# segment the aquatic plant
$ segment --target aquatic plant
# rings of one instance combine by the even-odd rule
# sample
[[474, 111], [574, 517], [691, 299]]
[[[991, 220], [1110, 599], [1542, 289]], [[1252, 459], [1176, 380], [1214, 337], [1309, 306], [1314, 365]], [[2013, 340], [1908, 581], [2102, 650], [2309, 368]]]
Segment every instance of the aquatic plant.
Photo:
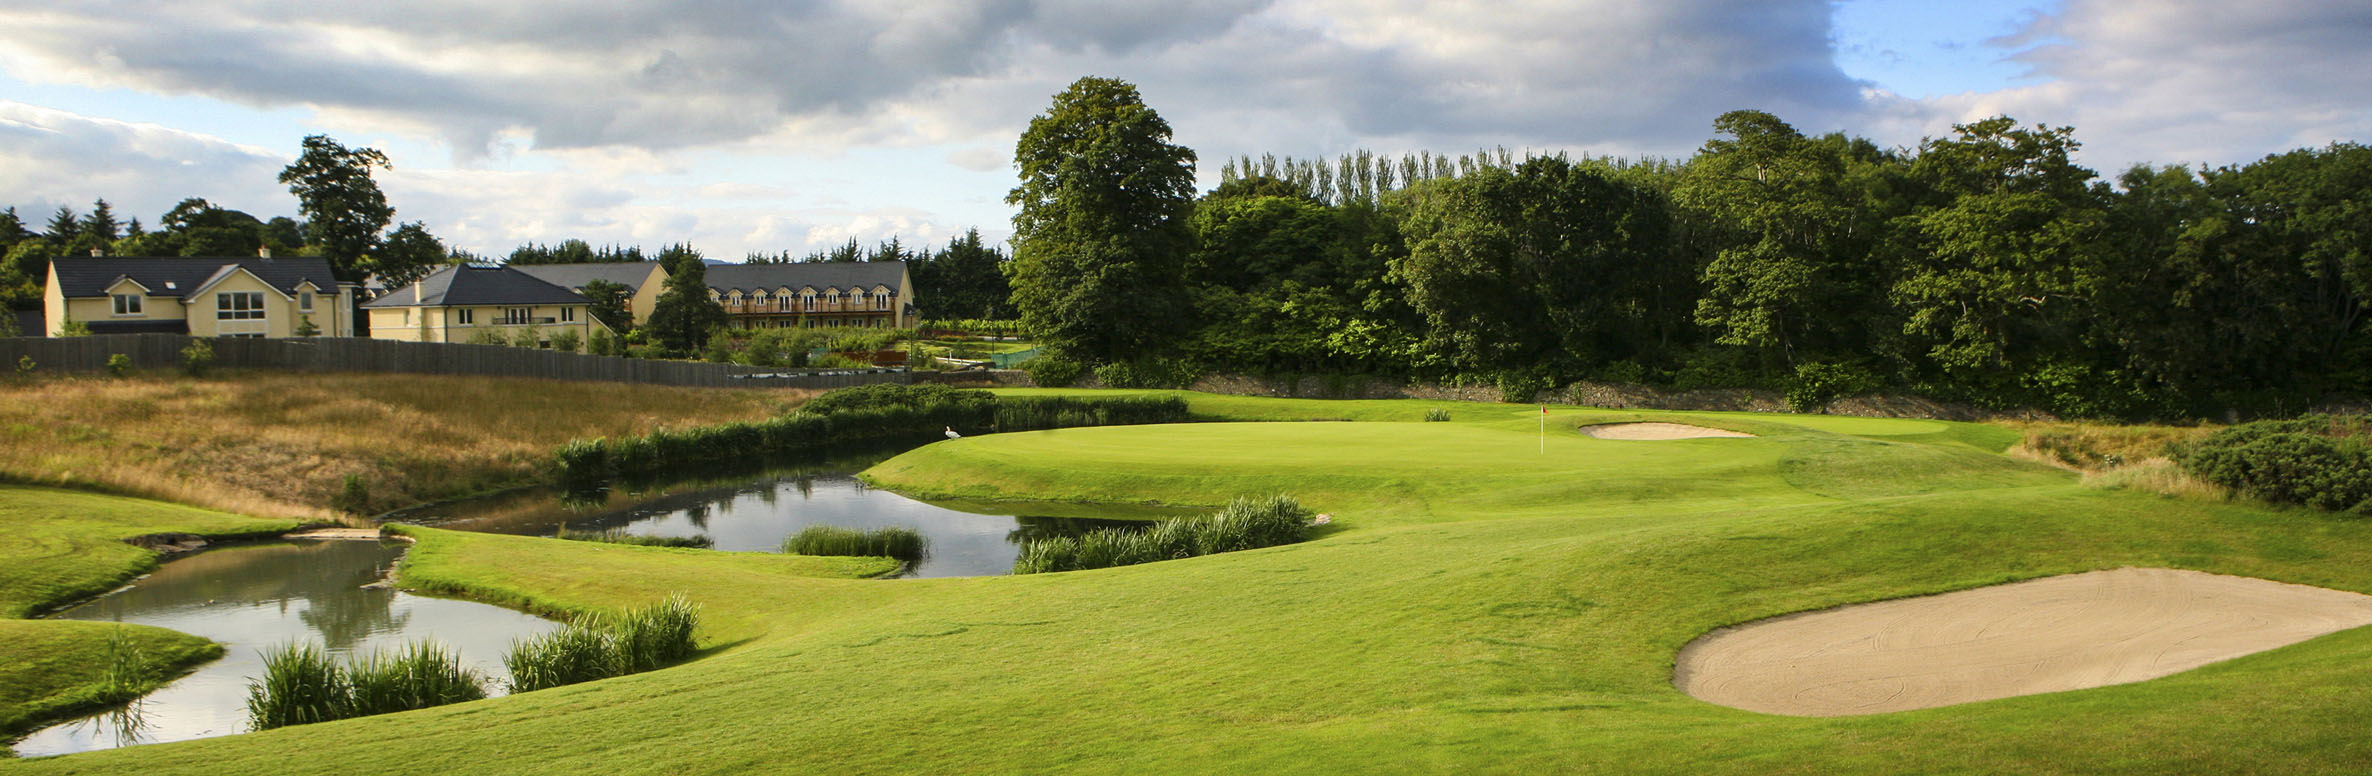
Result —
[[696, 651], [694, 632], [697, 626], [699, 607], [677, 593], [657, 603], [626, 610], [607, 623], [617, 655], [616, 661], [621, 672], [629, 673], [655, 669], [691, 657]]
[[1074, 537], [1050, 537], [1024, 543], [1012, 573], [1025, 574], [1113, 567], [1301, 542], [1314, 515], [1290, 496], [1278, 495], [1263, 499], [1237, 498], [1226, 508], [1212, 515], [1162, 520], [1145, 530], [1099, 529]]
[[250, 728], [260, 730], [334, 720], [348, 717], [351, 694], [345, 673], [318, 644], [292, 642], [263, 653], [264, 677], [249, 680], [247, 706]]
[[502, 661], [510, 675], [510, 692], [518, 693], [600, 679], [620, 674], [616, 645], [609, 632], [590, 623], [577, 623], [552, 632], [513, 641]]
[[650, 536], [632, 534], [618, 528], [590, 531], [571, 530], [563, 525], [556, 534], [556, 538], [565, 540], [661, 547], [692, 548], [707, 549], [713, 547], [713, 540], [706, 535], [687, 537]]
[[1450, 420], [1451, 416], [1449, 410], [1445, 408], [1436, 407], [1430, 408], [1425, 412], [1424, 420], [1428, 422], [1445, 422]]
[[912, 562], [919, 561], [926, 553], [926, 543], [918, 531], [905, 527], [886, 527], [869, 531], [824, 525], [810, 526], [787, 538], [781, 546], [785, 554], [820, 556], [885, 556]]
[[375, 651], [366, 659], [350, 661], [345, 668], [350, 696], [348, 707], [352, 717], [424, 708], [486, 698], [485, 678], [461, 666], [458, 654], [434, 642], [424, 640], [411, 643], [397, 649]]

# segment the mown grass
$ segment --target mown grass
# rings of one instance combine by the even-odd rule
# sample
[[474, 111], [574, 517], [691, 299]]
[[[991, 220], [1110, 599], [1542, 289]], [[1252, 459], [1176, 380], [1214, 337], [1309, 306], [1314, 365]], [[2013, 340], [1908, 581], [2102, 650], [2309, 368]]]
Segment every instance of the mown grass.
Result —
[[552, 448], [574, 438], [642, 434], [658, 428], [754, 419], [778, 413], [813, 392], [754, 389], [679, 388], [606, 383], [389, 374], [320, 374], [224, 371], [202, 379], [162, 373], [119, 379], [60, 375], [0, 383], [0, 481], [83, 487], [247, 514], [328, 518], [344, 478], [357, 475], [369, 490], [369, 510], [376, 511], [540, 481]]
[[[1423, 403], [1348, 403], [1339, 412], [1376, 415], [1387, 423], [1220, 423], [977, 436], [930, 445], [873, 468], [870, 480], [927, 493], [1205, 504], [1226, 493], [1287, 492], [1336, 519], [1309, 542], [1167, 562], [1064, 574], [891, 582], [840, 578], [867, 561], [612, 546], [423, 530], [403, 577], [566, 611], [618, 607], [676, 590], [704, 603], [705, 659], [673, 668], [414, 713], [15, 764], [26, 773], [680, 772], [991, 773], [2355, 773], [2372, 755], [2360, 714], [2372, 701], [2372, 629], [2358, 629], [2148, 682], [1870, 717], [1798, 718], [1749, 713], [1696, 701], [1670, 685], [1673, 652], [1712, 628], [1791, 612], [2100, 568], [2162, 565], [2372, 592], [2372, 521], [2084, 488], [2072, 473], [2002, 456], [2017, 431], [1922, 421], [1554, 409], [1543, 454], [1537, 407], [1476, 405], [1449, 422], [1422, 423]], [[1579, 436], [1571, 427], [1623, 415], [1747, 430], [1757, 438], [1625, 443]], [[1327, 407], [1188, 397], [1196, 410], [1282, 417]]]
[[[30, 731], [45, 723], [104, 708], [155, 687], [178, 675], [183, 668], [220, 657], [221, 647], [203, 638], [156, 627], [85, 621], [37, 621], [0, 619], [0, 738]], [[139, 667], [126, 677], [114, 660], [124, 646], [136, 653]]]

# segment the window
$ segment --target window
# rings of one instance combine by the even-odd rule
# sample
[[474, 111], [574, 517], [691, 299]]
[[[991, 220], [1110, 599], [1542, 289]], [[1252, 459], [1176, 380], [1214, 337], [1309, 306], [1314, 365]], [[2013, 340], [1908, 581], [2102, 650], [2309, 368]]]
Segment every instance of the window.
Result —
[[228, 292], [217, 294], [217, 320], [259, 320], [265, 318], [262, 292]]
[[876, 290], [873, 296], [873, 309], [879, 311], [885, 311], [891, 309], [890, 304], [892, 296], [887, 290]]
[[802, 291], [801, 298], [803, 312], [813, 312], [817, 310], [817, 300], [816, 295], [812, 290]]
[[840, 304], [840, 292], [836, 289], [828, 289], [825, 294], [824, 303], [828, 309], [837, 308]]
[[474, 309], [462, 308], [456, 311], [456, 320], [459, 325], [474, 325]]
[[793, 312], [792, 299], [787, 295], [778, 295], [776, 298], [776, 312]]
[[575, 320], [574, 315], [574, 307], [564, 307], [560, 308], [560, 321], [565, 322], [572, 322]]
[[113, 313], [119, 316], [142, 315], [144, 296], [136, 294], [117, 294], [112, 296], [114, 309]]
[[298, 309], [303, 312], [314, 312], [314, 293], [309, 291], [299, 292], [298, 301]]
[[512, 308], [505, 308], [500, 323], [506, 325], [519, 325], [531, 323], [532, 307], [514, 307]]

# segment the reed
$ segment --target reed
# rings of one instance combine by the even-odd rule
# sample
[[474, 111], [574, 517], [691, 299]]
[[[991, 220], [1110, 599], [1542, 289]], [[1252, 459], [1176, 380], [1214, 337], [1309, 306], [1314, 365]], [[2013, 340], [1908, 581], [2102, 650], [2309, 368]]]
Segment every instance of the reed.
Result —
[[1424, 420], [1428, 422], [1445, 422], [1451, 420], [1451, 413], [1445, 408], [1429, 408], [1425, 413]]
[[652, 536], [631, 534], [620, 528], [612, 528], [600, 530], [572, 530], [563, 525], [554, 536], [563, 540], [660, 547], [709, 549], [714, 546], [713, 539], [706, 535], [686, 537]]
[[348, 707], [351, 717], [418, 709], [480, 699], [487, 696], [484, 677], [461, 666], [458, 655], [439, 644], [424, 639], [391, 651], [375, 651], [366, 659], [350, 661], [345, 668], [350, 696]]
[[928, 550], [920, 532], [908, 527], [885, 527], [868, 531], [835, 526], [810, 526], [787, 538], [781, 547], [785, 554], [820, 556], [886, 556], [913, 563], [922, 559]]
[[591, 623], [579, 622], [551, 632], [514, 641], [502, 660], [510, 675], [509, 692], [517, 693], [595, 680], [621, 674], [616, 646], [610, 632]]
[[351, 693], [345, 673], [319, 645], [310, 643], [289, 643], [264, 653], [264, 675], [259, 679], [249, 679], [247, 707], [250, 728], [260, 730], [334, 720], [350, 716]]
[[106, 658], [102, 684], [96, 700], [102, 703], [119, 703], [137, 698], [148, 686], [155, 675], [138, 644], [124, 627], [119, 625], [110, 632], [106, 648]]
[[1238, 497], [1221, 511], [1207, 516], [1161, 520], [1144, 530], [1100, 529], [1074, 537], [1050, 537], [1025, 543], [1012, 571], [1013, 575], [1114, 567], [1302, 542], [1314, 514], [1289, 496], [1278, 495], [1260, 499]]
[[626, 610], [608, 623], [617, 654], [617, 663], [621, 671], [630, 673], [655, 669], [690, 657], [696, 652], [695, 631], [697, 627], [699, 607], [677, 593], [659, 602]]

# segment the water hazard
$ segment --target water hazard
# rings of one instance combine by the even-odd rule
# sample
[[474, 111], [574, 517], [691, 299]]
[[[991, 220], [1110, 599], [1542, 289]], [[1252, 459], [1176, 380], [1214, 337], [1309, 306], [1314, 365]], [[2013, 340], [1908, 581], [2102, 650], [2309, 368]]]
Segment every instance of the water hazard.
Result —
[[901, 572], [900, 577], [950, 577], [1008, 574], [1024, 541], [1036, 537], [1073, 534], [1104, 527], [1138, 528], [1147, 520], [1206, 512], [1210, 510], [1134, 506], [1009, 504], [929, 503], [870, 487], [848, 473], [769, 475], [729, 486], [693, 486], [609, 495], [599, 502], [570, 504], [551, 491], [528, 491], [475, 501], [427, 507], [399, 516], [401, 520], [464, 530], [552, 537], [564, 524], [571, 532], [619, 529], [634, 535], [711, 538], [715, 550], [778, 552], [784, 539], [809, 526], [826, 525], [860, 529], [904, 526], [924, 535], [927, 556]]
[[246, 680], [262, 675], [261, 651], [291, 641], [318, 641], [338, 659], [429, 637], [456, 649], [464, 665], [492, 679], [490, 690], [498, 695], [507, 676], [499, 660], [512, 639], [556, 629], [560, 624], [487, 604], [409, 594], [382, 584], [407, 545], [398, 542], [295, 540], [222, 547], [171, 561], [132, 586], [54, 615], [62, 619], [110, 621], [160, 626], [208, 638], [224, 645], [224, 657], [142, 698], [125, 711], [44, 728], [13, 746], [19, 755], [38, 756], [246, 732]]

